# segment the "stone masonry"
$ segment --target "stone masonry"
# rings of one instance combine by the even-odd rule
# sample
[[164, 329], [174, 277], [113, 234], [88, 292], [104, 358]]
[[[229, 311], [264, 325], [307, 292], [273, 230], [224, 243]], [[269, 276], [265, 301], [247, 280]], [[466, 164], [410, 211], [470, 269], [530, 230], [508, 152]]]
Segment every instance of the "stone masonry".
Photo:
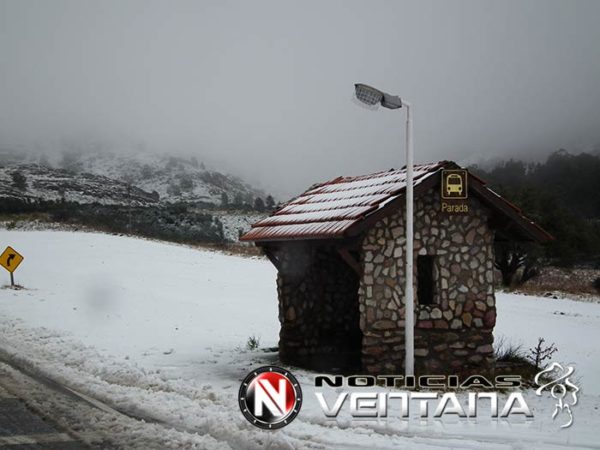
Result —
[[[440, 212], [440, 196], [437, 189], [415, 199], [415, 259], [414, 282], [417, 287], [417, 255], [434, 255], [434, 304], [421, 306], [415, 298], [415, 367], [417, 374], [467, 373], [487, 373], [494, 370], [493, 336], [496, 314], [493, 280], [493, 250], [494, 234], [487, 222], [489, 211], [475, 198], [469, 199], [469, 213], [452, 215]], [[404, 210], [399, 210], [376, 223], [366, 234], [362, 243], [363, 276], [360, 281], [359, 294], [360, 326], [362, 333], [362, 366], [367, 373], [404, 373], [404, 252], [405, 241]]]

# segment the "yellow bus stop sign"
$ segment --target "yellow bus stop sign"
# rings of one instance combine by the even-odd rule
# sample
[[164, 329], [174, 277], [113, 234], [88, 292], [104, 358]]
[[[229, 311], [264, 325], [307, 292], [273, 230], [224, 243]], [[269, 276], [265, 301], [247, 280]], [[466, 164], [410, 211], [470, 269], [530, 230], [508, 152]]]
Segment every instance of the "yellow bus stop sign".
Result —
[[23, 261], [24, 257], [11, 247], [9, 245], [0, 256], [0, 265], [12, 274], [21, 263]]

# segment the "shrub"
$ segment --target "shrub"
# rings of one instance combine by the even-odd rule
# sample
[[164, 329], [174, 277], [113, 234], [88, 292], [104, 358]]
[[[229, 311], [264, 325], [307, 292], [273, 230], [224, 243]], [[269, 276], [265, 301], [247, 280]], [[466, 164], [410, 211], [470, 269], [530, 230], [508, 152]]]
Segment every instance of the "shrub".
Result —
[[27, 186], [27, 183], [26, 178], [22, 173], [18, 171], [15, 171], [11, 173], [12, 183], [12, 185], [16, 188], [20, 190], [26, 190]]
[[529, 349], [529, 353], [527, 357], [534, 365], [537, 370], [539, 370], [544, 362], [545, 361], [551, 358], [553, 354], [557, 352], [558, 350], [553, 343], [549, 345], [544, 345], [545, 339], [539, 336], [537, 345], [534, 347]]
[[600, 277], [598, 277], [592, 282], [592, 286], [599, 292], [600, 292]]
[[502, 337], [497, 341], [495, 348], [495, 356], [497, 361], [504, 362], [523, 362], [527, 360], [522, 349], [522, 346], [508, 342]]
[[496, 371], [505, 375], [517, 375], [521, 377], [521, 381], [524, 386], [534, 386], [534, 378], [539, 371], [524, 352], [522, 346], [507, 342], [502, 337], [495, 343], [495, 354], [497, 361]]
[[255, 335], [251, 335], [248, 339], [246, 345], [247, 349], [251, 351], [254, 351], [258, 349], [260, 345], [260, 338], [256, 337]]

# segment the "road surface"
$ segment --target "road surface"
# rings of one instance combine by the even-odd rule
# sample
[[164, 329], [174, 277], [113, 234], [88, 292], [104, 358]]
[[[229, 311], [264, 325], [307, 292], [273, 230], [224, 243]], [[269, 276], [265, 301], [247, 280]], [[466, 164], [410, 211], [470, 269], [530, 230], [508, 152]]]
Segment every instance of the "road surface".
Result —
[[9, 392], [2, 385], [2, 378], [0, 378], [0, 449], [49, 449], [76, 450], [89, 448], [58, 428], [47, 420], [28, 408], [22, 400]]

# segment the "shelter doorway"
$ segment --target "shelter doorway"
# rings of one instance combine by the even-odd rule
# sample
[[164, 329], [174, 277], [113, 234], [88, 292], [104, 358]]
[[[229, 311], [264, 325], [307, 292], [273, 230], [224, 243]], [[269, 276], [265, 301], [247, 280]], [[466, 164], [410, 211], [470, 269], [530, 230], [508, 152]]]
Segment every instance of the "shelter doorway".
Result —
[[335, 247], [325, 247], [317, 251], [318, 265], [322, 280], [321, 287], [322, 310], [318, 314], [318, 346], [324, 349], [331, 349], [322, 355], [323, 361], [319, 361], [319, 366], [334, 372], [355, 372], [361, 368], [362, 334], [360, 327], [359, 296], [359, 274], [345, 262]]
[[283, 263], [279, 272], [279, 301], [281, 326], [279, 351], [282, 361], [321, 371], [343, 373], [361, 370], [362, 334], [360, 329], [359, 292], [360, 279], [356, 263], [353, 268], [348, 262], [348, 252], [345, 259], [340, 253], [339, 247], [329, 243], [324, 245], [291, 245], [281, 252]]

